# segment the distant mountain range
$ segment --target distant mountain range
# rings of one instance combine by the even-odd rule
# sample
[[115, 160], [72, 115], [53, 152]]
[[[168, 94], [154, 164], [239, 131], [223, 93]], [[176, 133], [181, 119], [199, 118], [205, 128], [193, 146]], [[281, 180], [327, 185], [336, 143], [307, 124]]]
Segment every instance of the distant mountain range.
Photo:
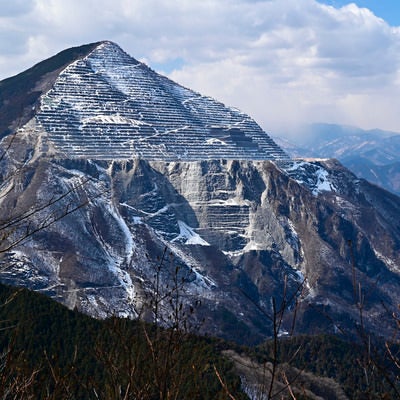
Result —
[[335, 158], [352, 171], [358, 176], [378, 185], [396, 194], [400, 195], [400, 133], [380, 130], [364, 130], [353, 127], [329, 124], [313, 124], [299, 129], [295, 134], [291, 134], [289, 139], [279, 138], [273, 139], [293, 157], [306, 157]]
[[[400, 198], [356, 176], [335, 160], [292, 160], [250, 116], [185, 88], [158, 74], [128, 55], [115, 43], [105, 41], [67, 50], [0, 84], [0, 233], [0, 278], [3, 282], [40, 291], [73, 308], [99, 318], [110, 316], [154, 318], [154, 302], [149, 301], [150, 296], [179, 292], [184, 310], [196, 307], [195, 315], [205, 332], [240, 342], [256, 343], [274, 334], [277, 306], [285, 309], [278, 335], [293, 331], [314, 333], [355, 330], [360, 319], [359, 298], [365, 299], [365, 328], [376, 334], [390, 334], [393, 320], [388, 310], [395, 309], [400, 302], [400, 227], [398, 223]], [[166, 320], [175, 312], [165, 300], [159, 304]], [[344, 142], [333, 131], [325, 140]], [[381, 159], [391, 159], [388, 150]], [[296, 325], [290, 318], [296, 314]]]

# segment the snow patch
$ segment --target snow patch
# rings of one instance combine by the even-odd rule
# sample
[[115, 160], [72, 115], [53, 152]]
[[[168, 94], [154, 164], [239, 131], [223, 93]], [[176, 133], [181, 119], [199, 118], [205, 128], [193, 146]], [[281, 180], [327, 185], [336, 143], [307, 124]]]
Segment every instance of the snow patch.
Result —
[[320, 193], [328, 191], [332, 192], [337, 190], [336, 186], [331, 181], [329, 176], [329, 172], [318, 163], [314, 162], [300, 161], [294, 161], [289, 167], [285, 167], [284, 170], [288, 175], [298, 183], [309, 188], [314, 196], [318, 196]]
[[373, 249], [374, 252], [377, 258], [386, 264], [390, 271], [398, 273], [400, 272], [400, 266], [395, 263], [394, 261], [387, 257], [382, 254], [375, 249]]
[[254, 242], [256, 241], [250, 240], [243, 249], [242, 251], [243, 253], [251, 251], [259, 251], [266, 250], [265, 245], [265, 244]]
[[[215, 206], [227, 206], [225, 207], [234, 206], [251, 206], [251, 201], [242, 198], [238, 196], [234, 197], [232, 197], [225, 200], [219, 199], [212, 199], [205, 203], [206, 202], [194, 202], [192, 203], [200, 206], [204, 204]], [[224, 191], [220, 190], [215, 192], [218, 194], [224, 193]]]
[[291, 172], [301, 170], [304, 166], [309, 164], [303, 161], [294, 161], [289, 168], [285, 168], [286, 173], [287, 172]]
[[138, 127], [145, 125], [151, 126], [152, 125], [143, 121], [124, 117], [118, 114], [110, 115], [99, 115], [91, 116], [82, 119], [83, 124], [93, 123], [100, 124], [124, 124]]
[[315, 196], [322, 192], [323, 191], [335, 191], [336, 189], [334, 185], [329, 180], [329, 175], [328, 171], [327, 171], [321, 167], [316, 173], [317, 177], [317, 181], [316, 186], [312, 192]]
[[170, 241], [173, 242], [177, 242], [184, 241], [184, 244], [191, 245], [195, 245], [210, 246], [210, 244], [203, 239], [190, 227], [182, 221], [178, 220], [178, 225], [180, 230], [180, 234], [175, 238]]
[[208, 144], [216, 144], [227, 145], [227, 143], [222, 140], [215, 138], [209, 138], [211, 139], [207, 139], [206, 142]]

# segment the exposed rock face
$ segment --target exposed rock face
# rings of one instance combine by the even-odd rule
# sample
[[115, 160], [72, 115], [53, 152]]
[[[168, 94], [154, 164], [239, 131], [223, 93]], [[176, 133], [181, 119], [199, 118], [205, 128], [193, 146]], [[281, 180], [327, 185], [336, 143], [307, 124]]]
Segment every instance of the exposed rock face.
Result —
[[[255, 342], [271, 333], [272, 297], [279, 303], [285, 288], [289, 298], [301, 287], [289, 305], [300, 302], [297, 327], [302, 332], [335, 331], [339, 325], [350, 326], [357, 318], [355, 287], [362, 282], [369, 327], [379, 333], [387, 330], [380, 306], [382, 299], [389, 308], [399, 302], [400, 230], [397, 220], [400, 210], [399, 198], [358, 179], [334, 160], [291, 161], [249, 117], [179, 87], [177, 95], [173, 83], [146, 70], [153, 80], [148, 93], [175, 93], [180, 105], [174, 110], [146, 99], [135, 107], [125, 108], [140, 88], [138, 81], [121, 82], [121, 70], [145, 70], [143, 66], [127, 56], [118, 48], [106, 41], [85, 56], [71, 62], [41, 99], [36, 116], [22, 127], [15, 136], [6, 136], [1, 144], [5, 150], [11, 144], [0, 164], [2, 175], [0, 214], [5, 221], [15, 221], [20, 214], [35, 206], [37, 211], [11, 230], [2, 225], [9, 235], [1, 243], [3, 250], [28, 230], [37, 232], [2, 255], [1, 281], [27, 286], [44, 292], [66, 304], [98, 317], [115, 314], [134, 317], [141, 313], [154, 287], [159, 257], [169, 248], [160, 273], [163, 289], [171, 285], [176, 272], [185, 282], [182, 298], [187, 305], [202, 300], [194, 318], [205, 318], [203, 330], [240, 341]], [[192, 126], [183, 137], [174, 135], [188, 120]], [[102, 52], [110, 49], [121, 57], [108, 59]], [[114, 89], [121, 85], [119, 94], [105, 87], [114, 79]], [[68, 215], [45, 227], [42, 222], [56, 219], [63, 214]], [[137, 123], [145, 106], [153, 109]], [[188, 152], [182, 152], [180, 138], [187, 141]], [[71, 87], [70, 83], [79, 70], [80, 81]], [[285, 320], [282, 331], [291, 329], [291, 320]], [[217, 158], [221, 146], [230, 150]], [[68, 209], [78, 205], [83, 206], [69, 215]], [[162, 117], [158, 120], [151, 112], [157, 109]], [[85, 140], [92, 136], [105, 142]], [[169, 149], [167, 153], [160, 150], [164, 143]], [[207, 127], [207, 112], [213, 126]], [[129, 135], [130, 145], [121, 144]], [[90, 103], [84, 92], [94, 96]], [[41, 208], [60, 197], [53, 205]], [[165, 136], [156, 135], [162, 128]], [[191, 103], [190, 110], [181, 105]], [[170, 120], [165, 116], [177, 112]]]
[[289, 158], [251, 118], [237, 110], [231, 109], [212, 99], [200, 95], [175, 83], [151, 70], [146, 66], [127, 55], [115, 43], [103, 42], [84, 58], [73, 62], [59, 75], [51, 90], [42, 97], [40, 111], [37, 115], [37, 119], [49, 134], [50, 141], [54, 144], [58, 154], [62, 153], [71, 158], [78, 157], [113, 160], [139, 157], [154, 160], [194, 160], [220, 158], [237, 159], [284, 159]]
[[[256, 161], [150, 162], [141, 160], [113, 162], [46, 160], [43, 156], [19, 178], [19, 183], [3, 201], [2, 208], [17, 210], [19, 206], [35, 199], [43, 204], [53, 196], [87, 179], [86, 183], [56, 206], [59, 210], [70, 201], [77, 205], [89, 200], [87, 205], [38, 233], [3, 257], [3, 264], [8, 267], [1, 273], [3, 281], [24, 285], [47, 293], [68, 305], [100, 317], [115, 313], [132, 317], [140, 312], [147, 291], [152, 287], [157, 255], [161, 256], [166, 245], [172, 255], [165, 263], [165, 283], [176, 265], [180, 265], [186, 280], [187, 301], [203, 300], [198, 315], [208, 317], [203, 329], [238, 340], [257, 339], [270, 332], [270, 320], [258, 310], [258, 306], [271, 314], [271, 297], [281, 298], [286, 275], [289, 291], [295, 291], [299, 284], [306, 278], [301, 298], [303, 303], [327, 309], [341, 325], [343, 318], [356, 318], [353, 294], [351, 251], [356, 261], [354, 272], [368, 294], [367, 308], [371, 315], [377, 313], [381, 298], [390, 306], [399, 301], [396, 288], [399, 283], [399, 227], [394, 223], [400, 204], [396, 197], [357, 179], [341, 166], [330, 161], [306, 164], [312, 169], [323, 169], [338, 190], [314, 194], [270, 161]], [[321, 315], [313, 324], [306, 309], [304, 317], [299, 314], [298, 327], [305, 331], [324, 330], [332, 331], [335, 327], [328, 321], [321, 327]]]

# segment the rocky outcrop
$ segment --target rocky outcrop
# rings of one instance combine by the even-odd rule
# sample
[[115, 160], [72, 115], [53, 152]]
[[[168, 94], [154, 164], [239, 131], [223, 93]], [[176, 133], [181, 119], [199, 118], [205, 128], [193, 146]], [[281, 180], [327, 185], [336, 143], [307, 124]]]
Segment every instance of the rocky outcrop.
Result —
[[[382, 327], [380, 300], [390, 307], [400, 300], [395, 289], [399, 282], [399, 227], [394, 222], [400, 206], [398, 198], [355, 177], [335, 161], [290, 162], [280, 165], [270, 161], [215, 160], [194, 162], [173, 162], [140, 160], [120, 161], [70, 160], [42, 157], [31, 160], [18, 174], [18, 181], [2, 200], [1, 207], [16, 215], [30, 204], [46, 204], [57, 194], [62, 194], [75, 187], [71, 193], [56, 204], [56, 209], [62, 211], [71, 204], [84, 206], [42, 230], [3, 255], [1, 277], [4, 282], [27, 286], [46, 293], [66, 304], [98, 317], [115, 314], [135, 317], [140, 313], [154, 282], [154, 275], [165, 247], [169, 255], [163, 263], [163, 285], [168, 286], [178, 265], [185, 283], [184, 296], [187, 305], [202, 300], [196, 318], [205, 318], [204, 330], [236, 340], [257, 341], [270, 333], [271, 298], [281, 299], [285, 288], [288, 298], [298, 291], [295, 297], [303, 306], [298, 313], [298, 328], [302, 331], [334, 331], [337, 327], [322, 315], [327, 311], [338, 324], [351, 325], [356, 318], [353, 279], [362, 284], [366, 294], [366, 309], [370, 316], [370, 328]], [[31, 225], [39, 226], [50, 210], [45, 210], [29, 220]], [[310, 306], [322, 310], [310, 315]], [[283, 329], [290, 330], [289, 319]]]

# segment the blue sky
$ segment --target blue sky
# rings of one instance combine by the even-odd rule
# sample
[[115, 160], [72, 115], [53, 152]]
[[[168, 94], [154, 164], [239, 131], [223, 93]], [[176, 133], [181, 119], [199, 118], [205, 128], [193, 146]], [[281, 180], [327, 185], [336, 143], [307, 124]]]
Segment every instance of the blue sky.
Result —
[[129, 54], [179, 83], [248, 113], [268, 132], [284, 132], [287, 136], [303, 123], [321, 122], [351, 125], [367, 129], [377, 128], [400, 132], [399, 96], [400, 92], [400, 0], [357, 0], [353, 2], [337, 0], [75, 0], [0, 0], [0, 80], [18, 73], [66, 48], [105, 39], [115, 41]]
[[348, 4], [352, 2], [356, 4], [360, 7], [364, 7], [369, 9], [377, 16], [385, 20], [390, 24], [400, 26], [400, 0], [357, 0], [353, 1], [339, 0], [319, 0], [319, 2], [324, 4], [331, 5], [337, 8]]

